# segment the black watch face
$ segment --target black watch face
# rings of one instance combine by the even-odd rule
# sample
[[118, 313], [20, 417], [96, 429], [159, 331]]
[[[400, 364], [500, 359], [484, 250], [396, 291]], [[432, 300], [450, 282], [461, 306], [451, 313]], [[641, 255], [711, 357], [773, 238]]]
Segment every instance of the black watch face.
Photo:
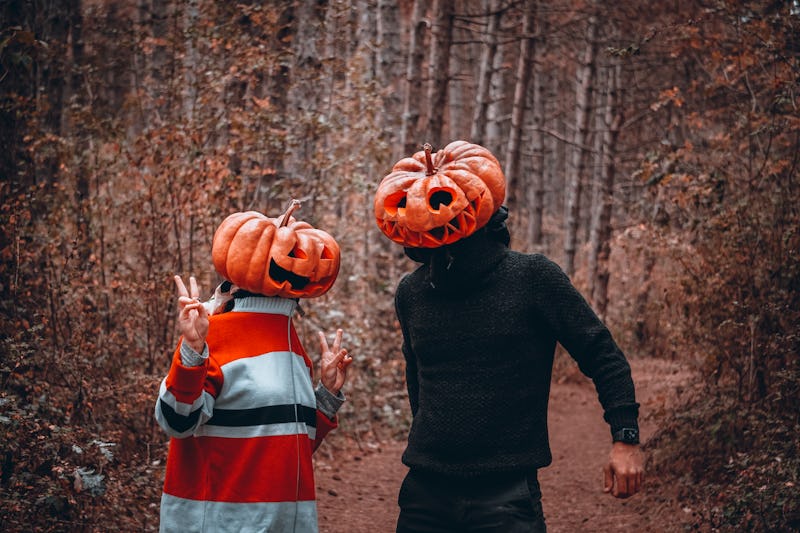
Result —
[[637, 442], [639, 437], [638, 430], [630, 428], [623, 429], [622, 440], [625, 442]]

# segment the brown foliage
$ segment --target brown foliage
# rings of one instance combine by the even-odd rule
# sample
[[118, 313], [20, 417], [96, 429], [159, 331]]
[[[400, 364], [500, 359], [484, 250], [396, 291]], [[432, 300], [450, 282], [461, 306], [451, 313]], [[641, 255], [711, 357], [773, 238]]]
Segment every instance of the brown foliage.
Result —
[[[793, 59], [797, 48], [796, 14], [755, 3], [719, 3], [712, 18], [691, 28], [686, 50], [708, 50], [712, 53], [696, 54], [691, 67], [700, 76], [680, 93], [681, 114], [693, 129], [682, 144], [656, 157], [656, 172], [644, 171], [665, 202], [661, 220], [664, 233], [681, 235], [690, 245], [677, 258], [683, 266], [681, 305], [684, 309], [683, 337], [698, 354], [705, 386], [675, 417], [653, 444], [660, 447], [656, 466], [701, 486], [687, 497], [702, 504], [701, 522], [723, 530], [774, 531], [800, 527], [797, 480], [800, 471], [796, 436], [800, 430], [797, 393], [800, 382], [800, 256], [800, 185], [797, 181], [800, 145], [800, 123], [795, 116], [798, 67]], [[677, 106], [674, 91], [668, 98]]]

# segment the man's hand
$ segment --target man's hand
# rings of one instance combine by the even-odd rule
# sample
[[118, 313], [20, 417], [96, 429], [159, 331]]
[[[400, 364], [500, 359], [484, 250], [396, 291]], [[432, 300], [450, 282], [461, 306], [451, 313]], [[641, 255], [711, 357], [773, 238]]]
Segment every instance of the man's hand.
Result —
[[638, 445], [615, 442], [611, 451], [608, 464], [604, 469], [604, 492], [610, 493], [616, 498], [626, 498], [632, 496], [642, 488], [644, 469], [644, 455]]
[[195, 278], [190, 276], [190, 291], [188, 291], [180, 276], [176, 275], [174, 279], [179, 294], [178, 303], [179, 312], [178, 319], [178, 324], [184, 340], [188, 345], [198, 353], [202, 353], [208, 332], [209, 324], [207, 311], [199, 299], [199, 289]]
[[346, 349], [341, 348], [341, 343], [343, 331], [338, 328], [332, 349], [329, 349], [327, 341], [324, 333], [320, 331], [319, 336], [322, 355], [321, 360], [321, 372], [320, 379], [324, 387], [330, 392], [336, 395], [345, 383], [348, 366], [352, 363], [353, 359], [348, 354]]

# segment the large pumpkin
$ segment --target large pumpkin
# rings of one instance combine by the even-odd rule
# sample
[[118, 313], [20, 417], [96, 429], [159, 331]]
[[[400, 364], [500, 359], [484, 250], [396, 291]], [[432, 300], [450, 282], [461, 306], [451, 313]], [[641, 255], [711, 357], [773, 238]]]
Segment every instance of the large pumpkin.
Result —
[[330, 289], [338, 274], [340, 263], [340, 248], [332, 236], [304, 222], [295, 220], [290, 214], [300, 205], [295, 199], [283, 216], [270, 218], [256, 211], [240, 212], [228, 216], [217, 229], [213, 238], [212, 251], [213, 264], [219, 274], [239, 287], [248, 291], [269, 296], [278, 296], [290, 298], [309, 298], [322, 295]]
[[408, 247], [434, 248], [455, 242], [468, 236], [484, 226], [501, 205], [505, 197], [505, 179], [500, 164], [491, 152], [482, 146], [459, 140], [432, 154], [430, 144], [425, 144], [424, 150], [397, 162], [378, 187], [374, 201], [374, 212], [378, 226], [389, 239]]

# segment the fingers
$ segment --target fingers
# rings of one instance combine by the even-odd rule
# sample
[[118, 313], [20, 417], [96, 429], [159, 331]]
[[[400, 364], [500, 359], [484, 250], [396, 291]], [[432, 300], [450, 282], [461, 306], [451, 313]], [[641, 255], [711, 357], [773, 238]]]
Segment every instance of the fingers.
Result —
[[178, 292], [179, 296], [184, 296], [188, 297], [189, 293], [186, 288], [180, 276], [175, 274], [174, 279]]
[[643, 485], [643, 474], [641, 471], [635, 473], [631, 478], [629, 488], [632, 495], [638, 492], [642, 489]]
[[346, 372], [347, 367], [353, 362], [353, 358], [345, 351], [347, 350], [342, 350], [344, 351], [344, 355], [341, 361], [338, 366], [339, 369]]
[[352, 361], [352, 357], [349, 356], [346, 349], [342, 349], [337, 353], [335, 354], [333, 358], [329, 363], [330, 365], [334, 365], [340, 370], [344, 370]]
[[337, 354], [340, 350], [341, 343], [343, 334], [343, 330], [341, 329], [337, 329], [337, 330], [332, 351]]
[[613, 485], [613, 477], [610, 465], [606, 465], [603, 469], [604, 473], [604, 487], [603, 492], [608, 493], [612, 491]]
[[606, 472], [604, 492], [610, 492], [615, 498], [627, 498], [639, 492], [642, 487], [642, 476], [640, 472], [627, 474], [619, 474], [608, 468]]
[[336, 377], [335, 380], [335, 389], [340, 390], [346, 381], [349, 366], [353, 362], [353, 358], [344, 350], [341, 350], [337, 358], [335, 370]]
[[190, 287], [188, 291], [180, 275], [175, 275], [174, 280], [180, 297], [189, 297], [195, 299], [199, 299], [200, 296], [199, 289], [196, 278], [194, 276], [190, 276]]
[[631, 495], [631, 493], [629, 490], [629, 476], [625, 475], [616, 475], [616, 481], [615, 486], [612, 493], [615, 497], [620, 498], [625, 498]]
[[320, 345], [322, 354], [324, 354], [330, 351], [327, 342], [325, 335], [322, 331], [318, 331], [318, 336], [320, 341]]
[[337, 329], [336, 334], [333, 345], [330, 349], [325, 336], [325, 334], [321, 331], [319, 331], [318, 334], [320, 340], [320, 344], [321, 350], [323, 354], [331, 352], [338, 355], [341, 350], [341, 346], [343, 333], [343, 329]]
[[604, 467], [604, 485], [603, 492], [610, 493], [617, 498], [627, 498], [639, 492], [642, 487], [643, 473], [640, 471], [629, 472], [624, 474], [617, 471], [613, 465], [609, 464]]
[[192, 322], [197, 318], [204, 318], [207, 316], [207, 312], [203, 304], [195, 299], [184, 297], [179, 297], [179, 319], [184, 320], [188, 320]]

